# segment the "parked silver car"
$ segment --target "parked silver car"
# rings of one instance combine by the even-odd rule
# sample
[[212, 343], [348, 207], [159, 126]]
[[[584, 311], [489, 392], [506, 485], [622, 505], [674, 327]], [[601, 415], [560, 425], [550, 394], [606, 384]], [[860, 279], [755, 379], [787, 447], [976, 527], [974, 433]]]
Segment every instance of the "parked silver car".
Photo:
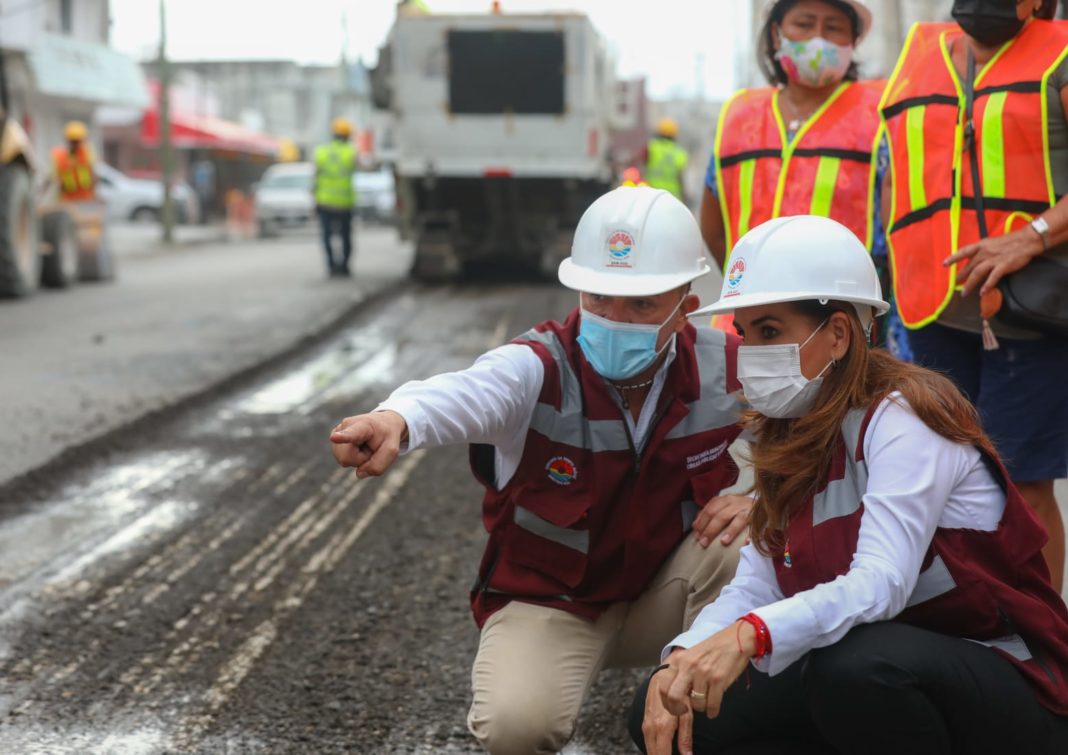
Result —
[[307, 224], [315, 215], [315, 206], [313, 190], [314, 176], [314, 165], [306, 163], [282, 163], [270, 166], [264, 173], [254, 192], [255, 215], [258, 229], [261, 236], [271, 235], [283, 227], [291, 227]]
[[[271, 235], [282, 228], [303, 225], [315, 216], [314, 185], [314, 164], [305, 162], [275, 164], [266, 170], [255, 190], [255, 209], [257, 223], [261, 236]], [[388, 168], [368, 171], [360, 170], [354, 174], [353, 181], [357, 194], [356, 213], [361, 219], [382, 222], [393, 222], [396, 199], [393, 174]]]
[[391, 170], [384, 168], [370, 171], [358, 171], [355, 175], [354, 180], [357, 193], [357, 213], [362, 219], [379, 222], [390, 223], [394, 221], [396, 200], [394, 177]]
[[[130, 220], [140, 222], [158, 222], [162, 214], [163, 198], [163, 185], [157, 180], [131, 177], [104, 163], [97, 163], [94, 168], [97, 195], [107, 204], [107, 218], [114, 220]], [[175, 206], [176, 220], [180, 223], [197, 223], [200, 216], [199, 200], [191, 187], [183, 182], [176, 182], [172, 189], [172, 200]]]

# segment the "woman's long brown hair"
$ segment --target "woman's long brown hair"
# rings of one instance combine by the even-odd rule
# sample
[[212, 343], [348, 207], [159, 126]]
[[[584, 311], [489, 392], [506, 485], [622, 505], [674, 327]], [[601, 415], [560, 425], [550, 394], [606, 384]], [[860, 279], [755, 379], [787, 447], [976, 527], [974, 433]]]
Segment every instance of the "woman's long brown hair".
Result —
[[825, 306], [813, 301], [795, 303], [794, 308], [813, 322], [813, 328], [839, 310], [848, 316], [851, 327], [851, 343], [848, 353], [825, 376], [812, 413], [797, 419], [771, 419], [751, 410], [742, 421], [755, 436], [748, 455], [754, 466], [757, 501], [751, 516], [751, 539], [758, 551], [766, 555], [781, 555], [790, 515], [825, 484], [844, 418], [852, 409], [866, 409], [890, 393], [900, 392], [915, 414], [935, 432], [955, 442], [972, 445], [994, 455], [993, 444], [981, 428], [976, 411], [949, 379], [935, 372], [897, 360], [881, 349], [868, 349], [866, 333], [854, 308], [849, 303], [831, 302]]

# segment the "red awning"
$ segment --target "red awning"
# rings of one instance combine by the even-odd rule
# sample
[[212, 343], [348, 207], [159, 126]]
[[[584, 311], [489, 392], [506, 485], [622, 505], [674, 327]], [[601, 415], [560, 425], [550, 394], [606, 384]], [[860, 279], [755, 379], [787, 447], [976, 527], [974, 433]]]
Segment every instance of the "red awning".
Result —
[[[239, 124], [217, 118], [171, 111], [171, 139], [174, 147], [186, 149], [219, 149], [250, 154], [275, 156], [281, 146], [278, 140], [247, 128]], [[155, 147], [160, 144], [160, 123], [158, 107], [158, 98], [154, 98], [153, 105], [143, 113], [141, 128], [141, 139], [144, 146]]]

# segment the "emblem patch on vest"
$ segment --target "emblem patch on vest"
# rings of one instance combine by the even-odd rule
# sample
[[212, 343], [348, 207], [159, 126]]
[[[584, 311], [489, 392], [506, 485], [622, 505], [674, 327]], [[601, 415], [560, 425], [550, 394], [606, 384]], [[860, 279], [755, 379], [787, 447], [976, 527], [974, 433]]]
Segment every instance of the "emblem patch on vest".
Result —
[[577, 477], [577, 469], [574, 463], [569, 459], [565, 457], [555, 457], [547, 463], [546, 468], [549, 478], [554, 482], [561, 485], [570, 485]]
[[625, 231], [618, 230], [611, 233], [607, 240], [607, 254], [606, 267], [613, 268], [632, 268], [632, 254], [634, 250], [634, 241], [633, 236]]
[[728, 292], [724, 295], [727, 297], [739, 294], [738, 287], [742, 281], [746, 270], [746, 264], [744, 258], [738, 258], [732, 262], [727, 276]]

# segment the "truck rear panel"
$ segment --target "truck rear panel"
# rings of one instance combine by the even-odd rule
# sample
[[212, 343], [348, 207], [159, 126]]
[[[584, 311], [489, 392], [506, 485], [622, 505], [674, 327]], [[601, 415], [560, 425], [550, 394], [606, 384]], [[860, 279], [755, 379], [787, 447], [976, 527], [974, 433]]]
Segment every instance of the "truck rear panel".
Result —
[[610, 62], [601, 39], [588, 19], [578, 14], [506, 15], [417, 15], [398, 19], [390, 39], [392, 107], [395, 115], [399, 176], [439, 176], [470, 177], [507, 175], [519, 178], [575, 178], [607, 181], [610, 176], [607, 154], [612, 91]]

